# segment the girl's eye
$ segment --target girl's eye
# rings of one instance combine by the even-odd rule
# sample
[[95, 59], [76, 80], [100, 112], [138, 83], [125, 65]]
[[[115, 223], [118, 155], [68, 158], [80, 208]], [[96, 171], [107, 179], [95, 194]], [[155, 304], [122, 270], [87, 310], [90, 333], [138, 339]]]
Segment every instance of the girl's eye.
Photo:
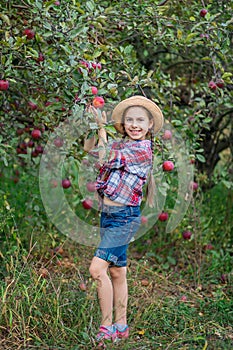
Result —
[[[132, 118], [126, 118], [125, 121], [126, 123], [130, 123], [134, 121], [133, 120]], [[143, 118], [139, 118], [138, 117], [137, 122], [144, 122], [144, 119]]]

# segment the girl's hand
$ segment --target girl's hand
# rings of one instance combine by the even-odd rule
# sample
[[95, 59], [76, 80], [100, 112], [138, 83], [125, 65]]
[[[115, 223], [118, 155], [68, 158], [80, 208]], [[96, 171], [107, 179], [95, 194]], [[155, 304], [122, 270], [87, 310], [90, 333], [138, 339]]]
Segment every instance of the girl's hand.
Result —
[[106, 113], [105, 111], [101, 112], [100, 109], [97, 109], [92, 106], [91, 105], [88, 109], [88, 112], [93, 114], [92, 115], [96, 118], [95, 119], [97, 124], [100, 128], [104, 126], [107, 122], [107, 118]]

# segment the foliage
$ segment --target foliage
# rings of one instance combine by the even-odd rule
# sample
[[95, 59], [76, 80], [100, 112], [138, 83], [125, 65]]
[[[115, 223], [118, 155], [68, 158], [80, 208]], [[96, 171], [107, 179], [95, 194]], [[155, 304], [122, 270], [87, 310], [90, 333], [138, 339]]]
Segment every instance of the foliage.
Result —
[[[164, 6], [157, 6], [151, 1], [146, 4], [142, 3], [118, 2], [103, 1], [101, 4], [93, 0], [82, 3], [76, 1], [60, 2], [58, 6], [52, 1], [28, 1], [22, 2], [7, 2], [1, 5], [2, 15], [1, 43], [2, 47], [1, 62], [1, 78], [10, 80], [10, 89], [0, 94], [3, 106], [2, 117], [3, 135], [10, 144], [15, 147], [30, 136], [24, 133], [19, 137], [14, 134], [17, 129], [32, 128], [36, 126], [44, 128], [43, 141], [47, 139], [49, 132], [71, 113], [75, 103], [86, 105], [92, 101], [90, 86], [95, 85], [108, 102], [120, 99], [138, 92], [138, 84], [160, 105], [166, 118], [187, 137], [190, 149], [195, 154], [200, 169], [211, 176], [221, 151], [229, 147], [232, 134], [229, 127], [232, 114], [231, 45], [232, 41], [231, 3], [221, 2], [221, 6], [210, 0], [207, 6], [208, 13], [204, 18], [199, 15], [201, 4], [197, 1], [191, 1], [189, 8], [169, 0]], [[224, 87], [211, 90], [208, 86], [209, 81], [223, 79]], [[26, 157], [23, 152], [18, 155], [23, 165]], [[32, 37], [25, 36], [25, 28], [32, 31]], [[95, 68], [97, 63], [101, 63], [101, 69]], [[36, 158], [32, 161], [38, 163]]]

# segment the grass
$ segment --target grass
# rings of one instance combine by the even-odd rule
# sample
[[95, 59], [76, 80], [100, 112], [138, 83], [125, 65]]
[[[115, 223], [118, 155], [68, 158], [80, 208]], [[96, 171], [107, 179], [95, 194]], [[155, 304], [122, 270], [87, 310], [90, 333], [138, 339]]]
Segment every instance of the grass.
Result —
[[[233, 283], [232, 265], [233, 261], [232, 240], [232, 207], [227, 200], [228, 196], [224, 189], [216, 187], [199, 202], [198, 214], [200, 218], [195, 224], [194, 238], [187, 242], [182, 240], [180, 232], [186, 224], [185, 220], [175, 232], [169, 235], [165, 234], [162, 224], [130, 245], [128, 274], [129, 292], [129, 302], [128, 317], [131, 330], [129, 339], [116, 344], [109, 344], [108, 349], [135, 349], [208, 350], [233, 349]], [[1, 222], [0, 227], [1, 240], [0, 259], [0, 349], [74, 350], [95, 348], [95, 336], [99, 326], [100, 314], [95, 285], [89, 275], [88, 269], [94, 250], [71, 241], [58, 233], [40, 214], [42, 210], [38, 199], [39, 214], [34, 215], [31, 206], [27, 210], [21, 197], [17, 208], [11, 200], [11, 195], [3, 198], [0, 207]], [[26, 215], [31, 219], [17, 228], [15, 219], [19, 218], [21, 223]], [[213, 249], [207, 250], [203, 248], [206, 243], [213, 243]]]
[[[98, 328], [100, 316], [96, 293], [96, 286], [89, 277], [88, 266], [93, 252], [69, 241], [65, 241], [62, 248], [55, 253], [49, 249], [40, 258], [34, 246], [27, 254], [20, 246], [13, 256], [7, 258], [1, 269], [5, 268], [5, 280], [1, 282], [1, 310], [0, 326], [1, 332], [0, 349], [94, 349], [94, 338]], [[129, 289], [129, 323], [131, 327], [131, 333], [129, 341], [114, 345], [110, 345], [108, 349], [232, 349], [233, 343], [233, 313], [232, 280], [223, 283], [217, 279], [195, 287], [187, 271], [165, 271], [157, 272], [157, 266], [145, 257], [138, 260], [134, 257], [134, 246], [131, 250], [131, 262], [128, 273]], [[80, 289], [80, 282], [86, 282], [86, 291]]]

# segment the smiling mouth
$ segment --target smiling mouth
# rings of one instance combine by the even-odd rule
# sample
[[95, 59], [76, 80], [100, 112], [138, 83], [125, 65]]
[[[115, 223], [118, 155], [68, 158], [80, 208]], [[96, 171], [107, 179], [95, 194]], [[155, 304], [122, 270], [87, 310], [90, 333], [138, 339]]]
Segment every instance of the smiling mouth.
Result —
[[131, 133], [135, 133], [136, 134], [141, 132], [141, 130], [130, 130]]

